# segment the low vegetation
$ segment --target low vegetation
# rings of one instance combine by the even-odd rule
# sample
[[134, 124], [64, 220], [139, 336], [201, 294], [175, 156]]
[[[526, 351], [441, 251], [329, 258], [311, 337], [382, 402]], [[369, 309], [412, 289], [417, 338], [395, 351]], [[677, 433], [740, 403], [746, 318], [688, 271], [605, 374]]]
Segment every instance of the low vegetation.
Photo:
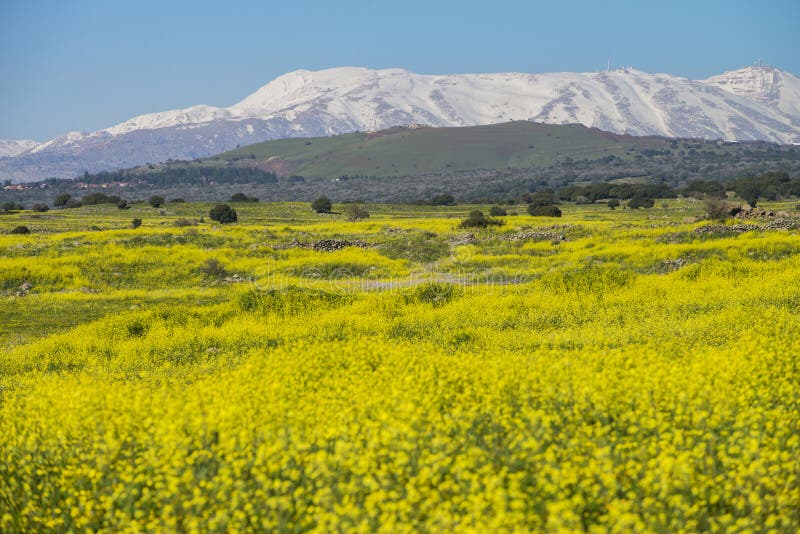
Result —
[[[239, 225], [206, 221], [213, 204], [174, 203], [155, 210], [143, 202], [121, 212], [111, 203], [48, 212], [12, 211], [0, 217], [0, 522], [1, 532], [215, 532], [232, 531], [613, 532], [800, 531], [800, 367], [796, 364], [800, 346], [800, 221], [792, 203], [763, 200], [755, 218], [712, 223], [702, 199], [658, 200], [659, 209], [609, 209], [607, 205], [556, 200], [562, 217], [556, 221], [528, 215], [521, 207], [487, 230], [459, 227], [492, 206], [369, 205], [370, 218], [351, 224], [346, 213], [315, 213], [307, 203], [239, 203]], [[31, 234], [11, 233], [24, 225]]]
[[235, 209], [226, 204], [218, 204], [211, 209], [209, 213], [210, 220], [216, 221], [222, 224], [233, 223], [238, 221], [238, 215]]

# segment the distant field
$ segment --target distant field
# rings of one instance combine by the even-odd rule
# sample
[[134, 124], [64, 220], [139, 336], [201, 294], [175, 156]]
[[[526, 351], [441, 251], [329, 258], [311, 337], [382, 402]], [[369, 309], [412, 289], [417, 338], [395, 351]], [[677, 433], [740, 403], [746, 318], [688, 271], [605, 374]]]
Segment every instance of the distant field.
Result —
[[[658, 201], [653, 209], [611, 211], [607, 206], [562, 204], [562, 218], [536, 218], [511, 205], [502, 226], [468, 231], [458, 225], [471, 210], [488, 211], [489, 205], [440, 207], [367, 204], [370, 218], [349, 223], [344, 214], [316, 215], [305, 202], [236, 204], [240, 222], [222, 226], [208, 220], [209, 204], [190, 203], [120, 210], [110, 205], [0, 215], [0, 531], [7, 533], [53, 531], [156, 532], [299, 531], [472, 532], [745, 531], [797, 532], [800, 528], [800, 266], [800, 220], [793, 218], [716, 222], [694, 218], [705, 211], [698, 200]], [[766, 208], [789, 209], [795, 204], [763, 203]], [[24, 224], [29, 235], [7, 233]]]

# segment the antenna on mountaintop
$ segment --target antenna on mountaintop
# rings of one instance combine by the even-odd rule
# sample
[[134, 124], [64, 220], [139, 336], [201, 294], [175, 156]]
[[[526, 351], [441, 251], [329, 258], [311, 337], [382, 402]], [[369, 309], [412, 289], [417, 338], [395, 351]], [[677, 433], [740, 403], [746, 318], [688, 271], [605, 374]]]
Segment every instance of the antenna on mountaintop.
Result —
[[608, 61], [608, 66], [607, 71], [610, 72], [611, 70], [611, 61], [609, 56]]

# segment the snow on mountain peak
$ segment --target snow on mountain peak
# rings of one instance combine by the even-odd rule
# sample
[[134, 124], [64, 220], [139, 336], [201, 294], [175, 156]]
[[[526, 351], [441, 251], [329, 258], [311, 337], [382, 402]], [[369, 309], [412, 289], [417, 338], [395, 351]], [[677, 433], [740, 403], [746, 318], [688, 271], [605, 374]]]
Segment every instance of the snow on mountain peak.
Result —
[[339, 67], [316, 71], [298, 70], [279, 76], [229, 108], [199, 106], [142, 115], [106, 129], [87, 134], [72, 132], [33, 148], [15, 158], [4, 158], [0, 171], [16, 179], [33, 179], [45, 176], [66, 176], [163, 160], [204, 157], [242, 145], [278, 138], [315, 136], [381, 129], [400, 125], [463, 126], [525, 120], [555, 124], [578, 123], [616, 133], [714, 139], [763, 140], [784, 143], [800, 142], [800, 77], [770, 67], [748, 67], [702, 80], [692, 80], [667, 74], [650, 74], [630, 67], [583, 73], [505, 73], [422, 75], [400, 69], [377, 70], [360, 67]]
[[6, 140], [0, 139], [0, 158], [13, 157], [26, 152], [36, 147], [38, 143], [32, 140], [19, 140], [15, 139], [11, 140]]

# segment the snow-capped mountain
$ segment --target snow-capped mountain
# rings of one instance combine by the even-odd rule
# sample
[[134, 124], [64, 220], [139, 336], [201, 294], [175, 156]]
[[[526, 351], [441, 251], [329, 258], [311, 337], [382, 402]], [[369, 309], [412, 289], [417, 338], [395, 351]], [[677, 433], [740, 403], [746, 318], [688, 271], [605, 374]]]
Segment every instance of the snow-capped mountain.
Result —
[[16, 156], [32, 149], [38, 145], [37, 141], [29, 140], [4, 140], [0, 139], [0, 158], [4, 158]]
[[90, 133], [71, 132], [0, 162], [0, 178], [22, 181], [51, 176], [70, 177], [83, 173], [174, 159], [186, 159], [209, 156], [234, 147], [277, 138], [327, 135], [385, 128], [398, 125], [464, 126], [522, 120], [559, 124], [578, 123], [617, 133], [737, 140], [762, 140], [784, 143], [800, 142], [800, 77], [771, 67], [749, 67], [699, 81], [662, 74], [650, 74], [630, 68], [606, 72], [529, 74], [513, 73], [448, 75], [422, 75], [399, 69], [374, 70], [365, 68], [345, 67], [318, 71], [298, 70], [279, 77], [229, 108], [200, 106], [139, 116], [112, 127]]

